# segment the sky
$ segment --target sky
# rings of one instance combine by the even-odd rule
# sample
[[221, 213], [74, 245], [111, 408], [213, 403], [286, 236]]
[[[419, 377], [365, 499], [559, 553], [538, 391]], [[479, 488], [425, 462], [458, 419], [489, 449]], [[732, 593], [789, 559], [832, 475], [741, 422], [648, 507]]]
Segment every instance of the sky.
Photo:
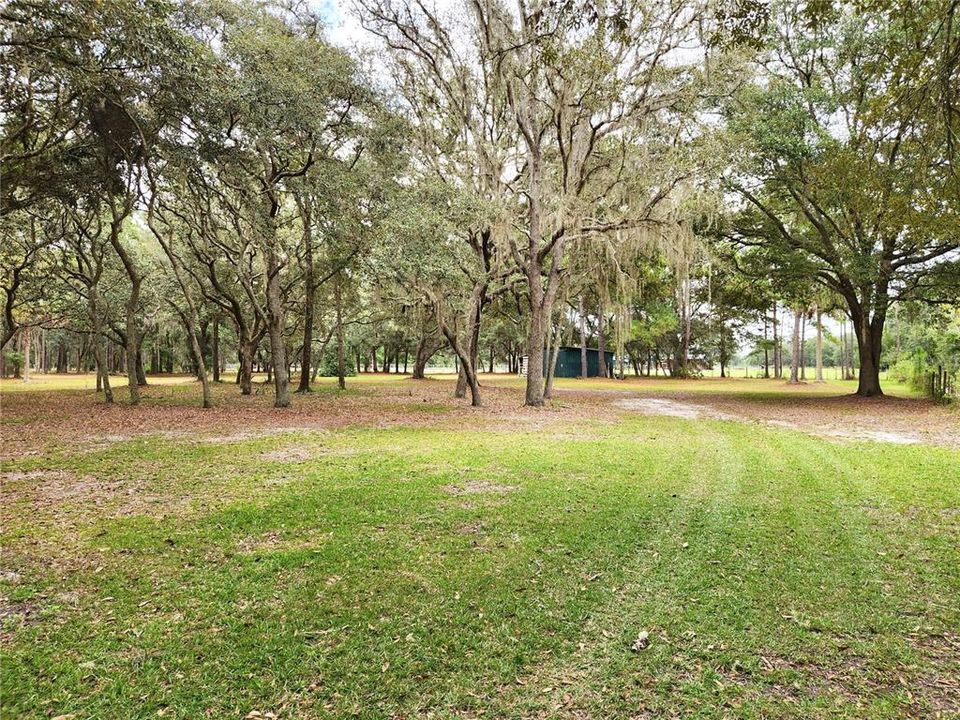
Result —
[[320, 14], [326, 23], [328, 36], [333, 43], [344, 47], [369, 46], [372, 40], [369, 34], [361, 27], [355, 14], [350, 0], [313, 0], [311, 4]]

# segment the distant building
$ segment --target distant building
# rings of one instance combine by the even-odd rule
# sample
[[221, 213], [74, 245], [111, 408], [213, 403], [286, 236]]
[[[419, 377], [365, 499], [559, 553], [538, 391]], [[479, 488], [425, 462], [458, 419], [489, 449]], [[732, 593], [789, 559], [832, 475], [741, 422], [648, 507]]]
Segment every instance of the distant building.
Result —
[[[574, 346], [560, 346], [558, 353], [555, 371], [555, 377], [568, 377], [573, 378], [581, 376], [581, 348]], [[599, 360], [599, 350], [594, 348], [587, 348], [587, 377], [600, 377]], [[614, 353], [606, 350], [606, 377], [613, 377], [614, 365]], [[523, 376], [527, 374], [528, 357], [524, 355], [521, 359], [519, 374]], [[546, 376], [547, 365], [550, 359], [544, 350], [544, 376]]]

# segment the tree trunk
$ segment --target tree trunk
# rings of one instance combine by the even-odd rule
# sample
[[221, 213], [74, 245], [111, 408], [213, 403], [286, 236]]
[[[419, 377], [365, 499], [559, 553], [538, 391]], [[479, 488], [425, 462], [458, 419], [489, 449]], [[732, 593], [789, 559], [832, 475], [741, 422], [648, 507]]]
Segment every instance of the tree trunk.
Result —
[[864, 397], [877, 397], [883, 395], [880, 383], [880, 359], [882, 344], [883, 317], [875, 317], [871, 323], [864, 314], [854, 321], [854, 330], [858, 341], [859, 373], [857, 395]]
[[187, 311], [181, 315], [187, 330], [188, 344], [194, 364], [197, 370], [197, 378], [201, 382], [202, 392], [202, 407], [207, 409], [213, 407], [209, 381], [206, 370], [206, 363], [197, 327], [197, 311], [188, 288], [179, 272], [178, 266], [174, 268], [182, 288], [187, 306]]
[[145, 373], [143, 358], [143, 339], [141, 336], [136, 355], [136, 372], [138, 385], [142, 387], [148, 385]]
[[137, 363], [137, 354], [139, 346], [139, 336], [136, 320], [136, 314], [138, 309], [142, 278], [135, 264], [120, 240], [121, 223], [124, 216], [119, 218], [115, 213], [110, 232], [110, 242], [120, 258], [128, 277], [129, 291], [125, 307], [125, 341], [126, 371], [131, 405], [137, 405], [140, 401], [140, 387], [136, 371]]
[[201, 383], [202, 391], [202, 408], [213, 408], [212, 396], [205, 366], [205, 361], [196, 330], [196, 322], [194, 318], [196, 311], [191, 302], [191, 306], [187, 311], [189, 315], [187, 319], [188, 328], [194, 360], [199, 369], [198, 374]]
[[[560, 283], [560, 268], [563, 255], [564, 238], [562, 233], [554, 236], [552, 245], [543, 245], [542, 212], [542, 157], [539, 137], [530, 132], [528, 128], [524, 133], [527, 146], [527, 173], [528, 181], [527, 204], [527, 242], [524, 271], [527, 283], [528, 315], [527, 338], [528, 365], [525, 392], [525, 405], [537, 407], [544, 404], [543, 354], [545, 335], [554, 302]], [[545, 287], [543, 281], [544, 263], [549, 256], [550, 262]]]
[[438, 326], [454, 352], [456, 357], [460, 362], [460, 366], [466, 374], [468, 386], [471, 392], [471, 404], [476, 407], [481, 406], [481, 397], [475, 369], [466, 350], [459, 341], [456, 333], [445, 322], [441, 314], [441, 306], [436, 298], [432, 298], [434, 311]]
[[[532, 300], [530, 317], [528, 321], [527, 342], [528, 357], [525, 399], [525, 404], [529, 406], [542, 406], [544, 402], [543, 393], [544, 386], [543, 375], [544, 327], [543, 306]], [[539, 277], [536, 282], [539, 286]]]
[[33, 327], [27, 327], [22, 330], [23, 364], [22, 382], [26, 383], [30, 381], [31, 367], [31, 343], [33, 331]]
[[[487, 286], [486, 281], [475, 285], [471, 298], [471, 302], [467, 318], [467, 328], [469, 332], [467, 344], [465, 349], [471, 361], [471, 368], [475, 381], [477, 376], [479, 362], [479, 339], [482, 315]], [[458, 374], [458, 380], [454, 397], [461, 398], [465, 397], [468, 380], [468, 375], [462, 366]]]
[[561, 339], [561, 328], [558, 326], [554, 339], [548, 361], [547, 376], [545, 384], [544, 395], [545, 398], [551, 398], [555, 373], [556, 365], [558, 358]]
[[579, 329], [580, 339], [580, 378], [588, 378], [588, 363], [587, 340], [586, 313], [583, 295], [581, 295], [578, 300]]
[[805, 332], [807, 323], [806, 308], [805, 308], [801, 316], [800, 350], [800, 380], [804, 381], [806, 380], [805, 369], [806, 364], [805, 341]]
[[690, 367], [690, 349], [692, 337], [691, 281], [689, 277], [689, 266], [685, 271], [685, 277], [681, 283], [681, 296], [682, 320], [683, 324], [680, 356], [677, 361], [678, 373], [682, 378], [691, 376]]
[[424, 335], [418, 342], [412, 376], [413, 379], [425, 379], [425, 369], [430, 360], [438, 351], [439, 347], [436, 343], [432, 342], [430, 336]]
[[218, 314], [213, 320], [212, 355], [212, 363], [213, 382], [218, 383], [221, 381], [220, 339], [220, 318]]
[[338, 386], [341, 390], [345, 390], [345, 356], [344, 337], [342, 315], [342, 301], [341, 276], [338, 271], [334, 287], [335, 297], [336, 348], [337, 360]]
[[241, 392], [242, 395], [252, 395], [252, 381], [254, 357], [255, 349], [252, 341], [241, 338], [238, 350], [240, 357], [240, 368], [239, 372]]
[[816, 365], [815, 382], [820, 383], [824, 382], [823, 371], [822, 321], [820, 307], [816, 306], [816, 327], [817, 331], [816, 340]]
[[608, 374], [606, 359], [605, 317], [605, 315], [602, 298], [598, 302], [598, 373], [600, 377], [606, 378]]
[[105, 356], [103, 344], [107, 342], [102, 333], [102, 320], [100, 316], [98, 288], [92, 283], [88, 288], [88, 309], [93, 330], [91, 341], [98, 381], [98, 392], [102, 389], [107, 403], [112, 403], [114, 399], [109, 379], [108, 360]]
[[99, 313], [99, 295], [95, 286], [88, 288], [88, 305], [94, 332], [92, 340], [94, 356], [98, 375], [107, 403], [112, 403], [114, 399], [109, 379], [109, 374], [103, 348], [102, 343], [107, 342], [101, 333], [102, 329], [102, 323]]
[[764, 378], [770, 378], [769, 369], [769, 349], [767, 345], [768, 335], [768, 318], [765, 312], [764, 315]]
[[[94, 354], [97, 367], [97, 371], [100, 379], [100, 386], [104, 393], [106, 403], [113, 403], [114, 399], [109, 377], [109, 373], [106, 364], [106, 360], [104, 356], [104, 352], [99, 343], [95, 343]], [[107, 342], [105, 339], [103, 342]]]
[[[189, 335], [189, 329], [186, 324], [186, 318], [182, 317], [186, 329], [187, 327], [186, 345], [187, 354], [192, 363], [192, 370], [198, 381], [204, 380], [201, 376], [201, 366], [195, 362], [195, 358], [192, 347], [192, 341]], [[197, 324], [198, 334], [198, 339], [203, 357], [207, 357], [207, 351], [209, 344], [209, 321]]]
[[310, 369], [312, 358], [312, 350], [315, 298], [316, 291], [312, 236], [312, 206], [309, 198], [298, 199], [303, 226], [304, 264], [304, 277], [303, 334], [303, 344], [301, 356], [300, 381], [296, 392], [301, 393], [310, 392]]
[[275, 247], [276, 238], [270, 238], [265, 254], [266, 270], [268, 330], [270, 343], [272, 371], [275, 390], [275, 398], [274, 407], [279, 408], [289, 407], [290, 403], [286, 353], [283, 336], [284, 324], [284, 311], [280, 283], [280, 270], [281, 266]]
[[774, 302], [773, 311], [773, 317], [772, 321], [773, 325], [774, 363], [774, 377], [778, 379], [782, 377], [782, 347], [780, 343], [780, 339], [778, 329], [777, 304]]
[[840, 380], [846, 380], [846, 369], [845, 364], [846, 360], [845, 349], [845, 319], [841, 318], [840, 327], [839, 359], [840, 363]]
[[801, 314], [799, 310], [794, 309], [794, 322], [792, 344], [793, 344], [791, 358], [790, 383], [795, 384], [799, 383], [800, 341], [801, 335], [800, 327], [801, 323]]
[[425, 379], [425, 366], [429, 359], [427, 351], [427, 339], [424, 335], [418, 342], [412, 376], [413, 379]]
[[187, 308], [182, 317], [186, 325], [190, 349], [197, 369], [197, 375], [202, 387], [202, 407], [208, 409], [213, 407], [209, 381], [206, 371], [204, 353], [200, 342], [198, 330], [198, 315], [196, 303], [194, 302], [189, 283], [181, 269], [179, 258], [174, 251], [170, 242], [166, 241], [161, 233], [153, 226], [152, 217], [153, 206], [151, 204], [148, 214], [148, 225], [170, 261], [175, 276], [182, 293]]

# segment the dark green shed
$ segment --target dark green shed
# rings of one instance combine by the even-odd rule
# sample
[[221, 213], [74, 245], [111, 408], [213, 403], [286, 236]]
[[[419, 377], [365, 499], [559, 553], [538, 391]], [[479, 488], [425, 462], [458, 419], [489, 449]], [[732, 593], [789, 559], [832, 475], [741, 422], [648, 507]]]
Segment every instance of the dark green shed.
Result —
[[[555, 377], [581, 377], [581, 348], [573, 346], [560, 346], [558, 353], [555, 371]], [[587, 348], [587, 377], [596, 377], [600, 375], [599, 366], [599, 349]], [[607, 376], [612, 378], [614, 366], [614, 353], [610, 351], [605, 351]], [[546, 365], [549, 360], [545, 356], [544, 361], [546, 371]]]

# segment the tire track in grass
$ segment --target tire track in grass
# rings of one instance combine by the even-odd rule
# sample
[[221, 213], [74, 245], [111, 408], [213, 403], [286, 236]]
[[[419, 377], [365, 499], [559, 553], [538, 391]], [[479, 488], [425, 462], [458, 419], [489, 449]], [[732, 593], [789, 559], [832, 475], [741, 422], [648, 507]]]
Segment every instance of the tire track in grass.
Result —
[[867, 555], [873, 552], [874, 567], [869, 582], [883, 596], [884, 616], [867, 629], [880, 625], [882, 630], [864, 640], [865, 629], [853, 627], [844, 635], [853, 643], [865, 645], [879, 685], [896, 686], [894, 695], [903, 712], [912, 717], [960, 716], [960, 600], [960, 519], [944, 509], [955, 507], [960, 499], [960, 487], [951, 468], [960, 467], [960, 453], [944, 449], [914, 448], [899, 451], [864, 443], [859, 449], [837, 454], [832, 459], [846, 468], [851, 491], [836, 498], [837, 504], [869, 543]]
[[[834, 642], [829, 624], [858, 626], [863, 619], [853, 610], [863, 608], [872, 633], [877, 609], [891, 618], [894, 604], [875, 583], [880, 558], [877, 543], [857, 517], [850, 518], [837, 494], [848, 481], [843, 455], [849, 450], [795, 433], [764, 432], [735, 423], [700, 423], [702, 445], [696, 473], [701, 477], [712, 474], [715, 482], [700, 485], [701, 496], [646, 546], [651, 550], [684, 526], [692, 541], [686, 552], [667, 554], [659, 564], [631, 568], [632, 581], [595, 616], [594, 626], [617, 623], [653, 629], [651, 647], [634, 656], [625, 650], [624, 633], [596, 636], [596, 627], [586, 627], [579, 650], [541, 672], [535, 685], [544, 685], [543, 677], [559, 680], [546, 698], [528, 704], [528, 712], [563, 716], [626, 717], [638, 712], [675, 712], [678, 707], [719, 716], [720, 708], [767, 717], [805, 716], [807, 712], [871, 717], [898, 716], [900, 698], [881, 694], [860, 699], [856, 694], [877, 688], [856, 683], [862, 660], [846, 653], [846, 641]], [[776, 478], [766, 478], [765, 467], [777, 469]]]
[[[657, 681], [668, 673], [672, 662], [672, 642], [679, 641], [687, 625], [681, 607], [702, 590], [695, 557], [714, 505], [733, 491], [728, 482], [736, 473], [722, 467], [737, 459], [722, 449], [722, 435], [716, 432], [714, 424], [662, 418], [652, 422], [672, 430], [670, 440], [687, 442], [691, 458], [676, 467], [675, 481], [661, 502], [652, 530], [621, 572], [608, 600], [594, 610], [582, 629], [575, 647], [567, 654], [556, 657], [519, 681], [517, 687], [507, 688], [503, 709], [519, 710], [520, 715], [544, 717], [636, 717], [664, 687]], [[628, 648], [641, 628], [651, 632], [652, 645], [635, 656]], [[673, 454], [674, 447], [668, 443], [657, 446], [657, 456]], [[641, 657], [649, 666], [649, 673], [638, 673], [636, 666]], [[625, 434], [643, 423], [632, 421], [626, 425]]]
[[877, 614], [889, 614], [888, 600], [875, 580], [878, 563], [876, 545], [839, 499], [849, 491], [848, 471], [841, 458], [846, 449], [794, 433], [766, 433], [765, 442], [752, 446], [758, 466], [779, 469], [762, 522], [764, 546], [770, 557], [748, 588], [768, 627], [776, 630], [776, 638], [754, 638], [762, 667], [750, 667], [750, 675], [769, 682], [761, 695], [747, 701], [761, 714], [790, 714], [789, 705], [796, 704], [812, 713], [842, 714], [848, 712], [859, 717], [883, 717], [895, 712], [888, 698], [876, 696], [877, 687], [863, 676], [867, 669], [864, 648], [849, 649], [845, 638], [851, 626], [859, 630], [866, 625], [872, 634]]

